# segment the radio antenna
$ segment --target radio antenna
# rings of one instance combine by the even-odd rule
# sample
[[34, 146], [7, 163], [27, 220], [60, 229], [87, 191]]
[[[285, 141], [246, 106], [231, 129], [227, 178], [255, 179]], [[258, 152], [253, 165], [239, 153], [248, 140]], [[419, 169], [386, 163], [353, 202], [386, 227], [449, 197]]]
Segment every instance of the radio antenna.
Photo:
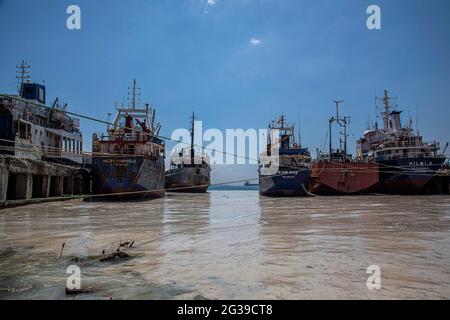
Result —
[[30, 80], [30, 65], [25, 62], [27, 61], [23, 60], [19, 66], [16, 66], [16, 79], [20, 80], [19, 81], [19, 91], [21, 97], [23, 94], [23, 85], [25, 82]]

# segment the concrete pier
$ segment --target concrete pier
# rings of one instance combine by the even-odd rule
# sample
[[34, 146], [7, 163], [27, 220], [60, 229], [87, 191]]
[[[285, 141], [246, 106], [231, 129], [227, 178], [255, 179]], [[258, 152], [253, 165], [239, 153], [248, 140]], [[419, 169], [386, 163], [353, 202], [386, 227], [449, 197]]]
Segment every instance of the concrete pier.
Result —
[[28, 173], [15, 173], [15, 182], [14, 191], [15, 197], [14, 195], [14, 200], [25, 199], [31, 199], [32, 197], [32, 192], [33, 182], [32, 175]]
[[22, 159], [15, 157], [2, 155], [0, 158], [0, 209], [6, 207], [38, 202], [62, 200], [77, 195], [86, 194], [90, 193], [90, 176], [88, 170], [84, 169], [41, 161], [28, 159]]
[[42, 197], [40, 198], [46, 198], [50, 197], [51, 178], [51, 176], [50, 175], [46, 175], [48, 176], [43, 176], [42, 181], [41, 192], [40, 196]]
[[2, 203], [6, 202], [7, 198], [7, 194], [8, 186], [9, 175], [8, 171], [6, 167], [1, 166], [0, 169], [0, 203]]
[[55, 187], [53, 191], [53, 196], [63, 196], [63, 182], [64, 178], [61, 176], [56, 176], [55, 178], [54, 176], [55, 182]]

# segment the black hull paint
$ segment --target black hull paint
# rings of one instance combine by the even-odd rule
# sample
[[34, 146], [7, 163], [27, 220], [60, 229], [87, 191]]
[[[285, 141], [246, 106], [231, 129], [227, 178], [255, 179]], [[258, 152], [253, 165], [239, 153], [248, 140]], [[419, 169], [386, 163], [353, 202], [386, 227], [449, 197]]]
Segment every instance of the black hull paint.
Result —
[[377, 161], [380, 166], [380, 181], [373, 190], [373, 192], [384, 194], [413, 195], [426, 194], [426, 186], [433, 178], [441, 167], [445, 160], [443, 157], [434, 157], [432, 158], [405, 158], [390, 160], [385, 160]]

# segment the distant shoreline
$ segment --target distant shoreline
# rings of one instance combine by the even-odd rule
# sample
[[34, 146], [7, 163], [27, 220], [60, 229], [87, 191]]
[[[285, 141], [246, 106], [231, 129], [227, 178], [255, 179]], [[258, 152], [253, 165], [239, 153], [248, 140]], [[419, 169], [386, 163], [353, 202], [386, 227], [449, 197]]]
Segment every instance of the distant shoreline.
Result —
[[210, 186], [209, 189], [209, 190], [214, 191], [257, 191], [259, 190], [259, 186], [246, 186], [240, 185], [242, 186], [226, 185], [218, 185], [214, 186]]

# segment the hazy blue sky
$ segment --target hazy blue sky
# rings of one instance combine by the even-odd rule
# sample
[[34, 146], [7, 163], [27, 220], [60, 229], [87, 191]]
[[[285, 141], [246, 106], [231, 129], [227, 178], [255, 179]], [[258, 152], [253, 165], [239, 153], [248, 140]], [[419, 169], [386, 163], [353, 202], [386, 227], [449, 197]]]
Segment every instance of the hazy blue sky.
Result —
[[[421, 1], [295, 0], [202, 0], [134, 0], [126, 1], [74, 0], [42, 1], [0, 0], [0, 36], [2, 43], [0, 54], [0, 92], [15, 92], [15, 66], [24, 58], [32, 65], [32, 79], [37, 82], [46, 80], [49, 101], [58, 96], [69, 104], [71, 110], [105, 119], [114, 106], [114, 101], [124, 101], [130, 80], [135, 76], [142, 90], [142, 101], [154, 104], [163, 127], [162, 134], [170, 135], [173, 129], [188, 126], [190, 113], [194, 110], [208, 128], [265, 128], [268, 122], [282, 111], [295, 123], [301, 111], [303, 144], [314, 150], [324, 144], [327, 128], [327, 119], [334, 110], [332, 99], [345, 99], [343, 112], [352, 116], [351, 129], [356, 139], [364, 130], [369, 116], [374, 119], [374, 95], [380, 95], [385, 88], [398, 96], [401, 109], [415, 118], [416, 110], [419, 114], [419, 127], [426, 140], [439, 140], [444, 143], [450, 140], [450, 0]], [[71, 4], [80, 5], [82, 12], [82, 30], [70, 32], [66, 27], [66, 7]], [[369, 4], [378, 4], [382, 10], [382, 31], [369, 31], [366, 26], [366, 10]], [[88, 145], [92, 132], [104, 130], [102, 125], [82, 120], [82, 127]]]

